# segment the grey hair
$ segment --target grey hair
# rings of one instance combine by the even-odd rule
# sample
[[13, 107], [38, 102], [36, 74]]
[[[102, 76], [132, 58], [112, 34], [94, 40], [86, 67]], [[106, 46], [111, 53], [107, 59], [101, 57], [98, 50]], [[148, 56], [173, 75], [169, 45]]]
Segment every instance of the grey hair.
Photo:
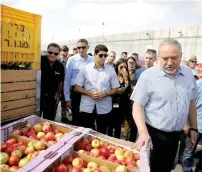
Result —
[[167, 39], [163, 41], [159, 46], [159, 51], [157, 52], [160, 52], [160, 49], [165, 45], [166, 45], [170, 44], [175, 45], [182, 51], [182, 48], [180, 42], [179, 42], [175, 39]]
[[154, 57], [156, 60], [157, 54], [156, 50], [151, 49], [147, 49], [145, 53], [150, 55]]

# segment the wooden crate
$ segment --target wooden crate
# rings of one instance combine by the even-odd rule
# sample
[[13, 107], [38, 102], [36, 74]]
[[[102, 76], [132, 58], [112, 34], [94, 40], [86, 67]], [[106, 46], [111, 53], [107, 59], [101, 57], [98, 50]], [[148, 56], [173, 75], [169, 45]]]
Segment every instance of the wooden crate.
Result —
[[36, 78], [37, 70], [1, 70], [1, 122], [15, 119], [33, 114], [36, 112]]

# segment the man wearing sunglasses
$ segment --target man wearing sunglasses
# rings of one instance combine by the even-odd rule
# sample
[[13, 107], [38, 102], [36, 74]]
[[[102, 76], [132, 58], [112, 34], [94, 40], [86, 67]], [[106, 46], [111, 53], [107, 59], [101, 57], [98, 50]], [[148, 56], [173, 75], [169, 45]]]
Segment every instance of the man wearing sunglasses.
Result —
[[66, 107], [72, 110], [72, 124], [76, 125], [80, 125], [80, 111], [79, 113], [80, 99], [81, 99], [80, 94], [76, 93], [74, 90], [75, 80], [80, 70], [80, 69], [84, 68], [85, 65], [93, 62], [93, 57], [88, 55], [87, 52], [89, 48], [88, 41], [85, 39], [81, 39], [77, 42], [77, 46], [78, 54], [75, 55], [69, 58], [66, 67], [64, 86], [64, 92], [66, 104]]
[[91, 63], [83, 67], [80, 71], [76, 79], [75, 84], [75, 90], [82, 95], [81, 98], [80, 110], [81, 112], [81, 126], [95, 129], [94, 123], [96, 118], [97, 131], [106, 134], [109, 118], [110, 113], [112, 109], [112, 100], [111, 96], [117, 93], [119, 86], [119, 82], [115, 70], [109, 65], [104, 63], [106, 59], [108, 50], [105, 45], [96, 45], [94, 52], [94, 63]]
[[192, 71], [193, 74], [197, 76], [198, 76], [198, 73], [196, 68], [197, 62], [197, 57], [192, 55], [189, 59], [189, 67]]
[[64, 67], [62, 63], [57, 59], [61, 50], [59, 45], [55, 43], [50, 43], [47, 48], [48, 54], [44, 56], [42, 56], [41, 61], [41, 112], [43, 112], [43, 116], [45, 119], [54, 120], [56, 115], [56, 111], [58, 103], [59, 103], [62, 92], [62, 87], [64, 79]]

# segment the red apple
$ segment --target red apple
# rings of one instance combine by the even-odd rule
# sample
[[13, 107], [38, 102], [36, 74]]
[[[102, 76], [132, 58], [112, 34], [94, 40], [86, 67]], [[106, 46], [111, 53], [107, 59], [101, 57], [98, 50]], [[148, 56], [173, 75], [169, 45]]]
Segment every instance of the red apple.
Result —
[[86, 145], [89, 145], [90, 143], [88, 139], [83, 139], [82, 142], [82, 146], [81, 144], [82, 147], [80, 148], [84, 149]]
[[59, 129], [55, 129], [54, 132], [55, 134], [62, 133]]
[[67, 172], [67, 169], [65, 165], [64, 164], [61, 164], [56, 168], [56, 172]]
[[37, 134], [37, 138], [40, 139], [44, 138], [45, 137], [45, 133], [43, 132], [38, 132]]
[[80, 169], [83, 165], [83, 160], [80, 158], [76, 158], [74, 159], [73, 159], [72, 163], [73, 167], [80, 167]]
[[85, 145], [84, 150], [88, 152], [90, 152], [92, 150], [92, 146], [90, 144], [86, 144], [88, 145]]
[[33, 146], [28, 147], [26, 148], [24, 153], [27, 155], [34, 152], [35, 150]]
[[20, 145], [27, 146], [28, 145], [27, 141], [23, 140], [20, 140], [18, 143], [19, 147]]
[[23, 155], [26, 148], [24, 145], [21, 145], [17, 147], [17, 151], [18, 149]]
[[17, 142], [16, 138], [11, 138], [7, 140], [6, 143], [8, 146], [12, 145], [16, 143], [17, 143]]
[[73, 167], [72, 165], [67, 165], [66, 167], [68, 172], [71, 172]]
[[107, 160], [111, 162], [113, 162], [117, 159], [115, 155], [113, 154], [111, 154], [108, 158]]
[[82, 172], [83, 171], [82, 168], [77, 167], [73, 167], [75, 168], [72, 168], [71, 172]]
[[83, 164], [82, 168], [87, 168], [88, 162], [87, 161], [83, 159]]
[[11, 154], [15, 149], [16, 151], [16, 146], [12, 145], [11, 145], [7, 146], [7, 147], [5, 152], [9, 154]]
[[93, 148], [99, 148], [100, 146], [100, 141], [98, 139], [94, 139], [91, 144]]
[[16, 150], [12, 152], [11, 155], [12, 156], [17, 156], [19, 158], [23, 157], [22, 156], [22, 152], [20, 150]]
[[37, 150], [44, 150], [46, 146], [44, 142], [38, 141], [36, 143], [35, 141], [34, 148]]
[[135, 162], [133, 161], [127, 163], [127, 167], [131, 168], [135, 168], [136, 166]]
[[95, 149], [97, 148], [93, 149], [90, 151], [92, 156], [97, 157], [101, 156], [100, 155], [100, 153], [99, 149]]
[[131, 157], [126, 158], [124, 161], [126, 165], [127, 163], [133, 161], [133, 158]]
[[38, 140], [37, 136], [35, 135], [30, 135], [29, 138], [34, 140]]
[[1, 143], [1, 152], [4, 152], [6, 150], [7, 146], [7, 144], [5, 143]]
[[100, 149], [100, 155], [105, 156], [103, 157], [108, 158], [110, 154], [110, 150], [106, 147], [104, 147]]
[[15, 130], [14, 129], [13, 134], [20, 135], [22, 134], [20, 130], [18, 129], [19, 130]]
[[113, 162], [120, 165], [124, 165], [121, 160], [116, 160]]
[[114, 154], [116, 148], [114, 146], [110, 145], [108, 147], [109, 151], [110, 149], [110, 154]]
[[67, 165], [71, 165], [73, 160], [73, 157], [71, 156], [66, 157], [63, 161], [63, 165], [64, 163], [67, 167]]
[[75, 147], [76, 152], [77, 151], [81, 149], [81, 142], [79, 141], [80, 142], [76, 142]]
[[45, 138], [41, 138], [43, 139], [40, 139], [40, 141], [45, 142], [47, 142]]
[[42, 130], [44, 133], [52, 132], [52, 130], [50, 126], [51, 125], [43, 125]]
[[98, 165], [94, 162], [89, 162], [87, 166], [87, 168], [91, 170], [92, 172], [98, 168]]
[[137, 160], [136, 161], [140, 159], [140, 155], [137, 153], [135, 153], [133, 157], [135, 159], [133, 160]]
[[8, 164], [11, 166], [17, 166], [20, 160], [20, 158], [16, 156], [11, 156], [9, 159]]
[[18, 170], [20, 168], [17, 166], [13, 166], [8, 169], [13, 172], [14, 172]]
[[34, 131], [37, 133], [42, 131], [42, 125], [40, 124], [35, 124], [33, 127]]
[[49, 141], [53, 141], [55, 138], [55, 136], [53, 132], [49, 132], [44, 136], [46, 137], [44, 137], [47, 142]]

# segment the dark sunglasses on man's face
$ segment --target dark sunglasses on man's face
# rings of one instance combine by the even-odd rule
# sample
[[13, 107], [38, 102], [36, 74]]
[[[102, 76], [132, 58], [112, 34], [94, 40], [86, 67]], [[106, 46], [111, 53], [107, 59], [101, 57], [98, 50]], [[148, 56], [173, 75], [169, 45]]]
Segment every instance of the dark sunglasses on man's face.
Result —
[[56, 57], [59, 53], [51, 52], [53, 51], [49, 51], [48, 52], [51, 56], [53, 53]]
[[82, 46], [84, 47], [77, 47], [77, 49], [86, 49], [86, 46]]
[[105, 58], [109, 55], [105, 54], [99, 54], [97, 55], [101, 58], [105, 57]]
[[197, 63], [197, 61], [194, 61], [190, 60], [191, 63]]

